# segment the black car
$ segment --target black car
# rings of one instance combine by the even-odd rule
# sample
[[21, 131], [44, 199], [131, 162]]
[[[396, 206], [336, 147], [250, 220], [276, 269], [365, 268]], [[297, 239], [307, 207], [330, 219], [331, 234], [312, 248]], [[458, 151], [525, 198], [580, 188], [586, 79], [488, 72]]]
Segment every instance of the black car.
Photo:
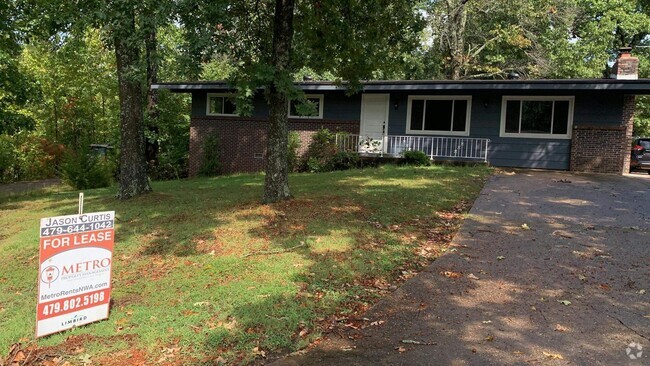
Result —
[[631, 154], [631, 158], [630, 169], [646, 170], [650, 175], [650, 138], [635, 138], [633, 142]]

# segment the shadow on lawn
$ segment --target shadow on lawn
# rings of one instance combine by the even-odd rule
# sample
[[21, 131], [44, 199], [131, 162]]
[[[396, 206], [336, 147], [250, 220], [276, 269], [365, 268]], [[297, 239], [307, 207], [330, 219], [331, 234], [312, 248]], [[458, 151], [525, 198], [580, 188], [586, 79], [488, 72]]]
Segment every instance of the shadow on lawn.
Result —
[[[262, 215], [256, 214], [240, 217], [244, 220], [262, 220], [263, 224], [249, 230], [250, 235], [269, 241], [269, 247], [260, 255], [284, 255], [283, 250], [300, 257], [310, 265], [290, 280], [298, 286], [298, 291], [284, 296], [276, 295], [261, 299], [252, 298], [250, 302], [234, 309], [233, 314], [241, 328], [232, 332], [216, 330], [207, 336], [206, 349], [208, 353], [233, 347], [238, 339], [246, 339], [256, 332], [260, 349], [275, 350], [290, 350], [314, 340], [321, 328], [327, 329], [341, 318], [347, 318], [354, 322], [371, 305], [394, 289], [392, 284], [428, 263], [428, 259], [417, 256], [419, 244], [427, 241], [427, 233], [443, 223], [436, 221], [438, 212], [450, 210], [462, 201], [471, 201], [477, 194], [483, 182], [481, 174], [472, 174], [471, 170], [445, 172], [404, 169], [395, 177], [379, 180], [374, 176], [345, 175], [315, 195], [298, 194], [300, 198], [272, 205], [272, 212]], [[297, 177], [299, 187], [322, 184], [316, 176]], [[442, 180], [463, 188], [455, 190], [446, 188]]]
[[[454, 240], [456, 251], [446, 254], [392, 295], [365, 314], [368, 320], [356, 325], [359, 330], [339, 325], [330, 341], [303, 356], [289, 357], [276, 365], [482, 364], [625, 364], [630, 361], [625, 349], [632, 341], [641, 344], [645, 350], [650, 344], [650, 322], [645, 292], [650, 286], [647, 274], [650, 263], [646, 237], [650, 227], [646, 213], [650, 200], [647, 194], [650, 182], [633, 182], [621, 177], [584, 176], [539, 172], [529, 176], [496, 177], [480, 204], [481, 212], [474, 212], [465, 222], [462, 234]], [[374, 321], [386, 321], [381, 325], [370, 326]], [[466, 277], [471, 273], [481, 279], [471, 279]], [[406, 339], [422, 344], [405, 343]], [[524, 223], [531, 229], [521, 228]]]

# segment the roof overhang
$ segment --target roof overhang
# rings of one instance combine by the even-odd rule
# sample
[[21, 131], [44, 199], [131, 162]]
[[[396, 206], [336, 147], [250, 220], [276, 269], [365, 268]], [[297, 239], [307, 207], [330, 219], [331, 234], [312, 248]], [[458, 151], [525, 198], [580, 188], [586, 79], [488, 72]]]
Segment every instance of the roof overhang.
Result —
[[[399, 91], [476, 91], [487, 90], [520, 91], [617, 91], [632, 94], [650, 94], [650, 79], [626, 80], [604, 79], [546, 79], [542, 80], [476, 80], [446, 81], [428, 80], [410, 81], [406, 80], [372, 81], [361, 82], [362, 92]], [[184, 82], [162, 83], [153, 84], [151, 89], [166, 89], [175, 92], [214, 91], [235, 91], [226, 81], [203, 81], [201, 82]], [[317, 81], [295, 83], [296, 87], [305, 91], [347, 91], [348, 83], [340, 83]]]

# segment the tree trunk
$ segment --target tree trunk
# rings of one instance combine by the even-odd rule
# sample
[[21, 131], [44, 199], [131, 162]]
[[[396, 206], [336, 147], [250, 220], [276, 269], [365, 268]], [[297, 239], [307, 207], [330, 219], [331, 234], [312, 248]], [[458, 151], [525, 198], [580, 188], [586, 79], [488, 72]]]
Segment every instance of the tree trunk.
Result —
[[290, 80], [291, 52], [293, 33], [293, 22], [294, 0], [276, 0], [274, 19], [272, 61], [275, 72], [273, 84], [268, 88], [267, 97], [270, 109], [269, 116], [268, 141], [267, 146], [265, 186], [263, 200], [267, 203], [291, 199], [288, 181], [287, 150], [288, 136], [288, 100], [286, 86], [282, 86], [283, 81]]
[[142, 95], [142, 84], [137, 71], [139, 60], [139, 49], [137, 44], [133, 42], [132, 36], [135, 32], [134, 15], [131, 13], [122, 25], [122, 29], [115, 30], [113, 37], [116, 55], [120, 105], [120, 125], [121, 140], [119, 186], [118, 199], [126, 199], [147, 192], [151, 191], [146, 172], [144, 125]]
[[466, 67], [465, 54], [465, 33], [467, 18], [467, 14], [466, 3], [470, 0], [446, 0], [448, 19], [448, 49], [450, 60], [449, 64], [448, 77], [452, 80], [459, 80], [464, 72]]
[[[147, 69], [147, 120], [148, 122], [146, 127], [153, 136], [157, 136], [159, 131], [157, 124], [157, 119], [159, 115], [158, 104], [158, 90], [151, 88], [151, 85], [157, 83], [159, 64], [157, 48], [157, 32], [154, 26], [149, 31], [146, 38], [145, 45]], [[146, 140], [146, 151], [145, 155], [148, 162], [153, 162], [157, 165], [157, 158], [159, 150], [159, 146], [157, 138], [152, 140]]]

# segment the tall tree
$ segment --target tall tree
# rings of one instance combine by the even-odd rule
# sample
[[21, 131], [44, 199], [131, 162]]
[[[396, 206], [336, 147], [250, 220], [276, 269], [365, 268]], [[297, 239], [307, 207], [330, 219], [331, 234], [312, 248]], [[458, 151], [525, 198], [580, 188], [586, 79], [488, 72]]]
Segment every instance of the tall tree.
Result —
[[119, 87], [121, 132], [121, 140], [119, 184], [118, 198], [125, 199], [147, 192], [151, 191], [146, 172], [144, 125], [144, 107], [143, 103], [141, 61], [140, 57], [141, 39], [136, 26], [137, 5], [133, 1], [119, 0], [112, 3], [111, 15], [111, 36], [115, 52]]
[[35, 91], [31, 84], [31, 80], [18, 69], [18, 57], [20, 53], [19, 40], [20, 30], [16, 20], [18, 10], [13, 0], [0, 2], [0, 133], [13, 134], [21, 130], [30, 130], [34, 128], [34, 120], [23, 114], [20, 110], [29, 100], [35, 96]]
[[288, 134], [288, 111], [287, 107], [288, 102], [287, 91], [283, 90], [286, 86], [286, 82], [290, 80], [291, 66], [291, 57], [293, 34], [294, 0], [276, 0], [274, 14], [273, 40], [271, 60], [271, 65], [274, 70], [273, 80], [267, 94], [270, 109], [269, 120], [265, 185], [263, 200], [269, 202], [289, 199], [291, 195], [288, 182], [287, 150]]
[[68, 32], [64, 43], [57, 36], [48, 41], [42, 40], [34, 40], [23, 46], [22, 54], [20, 58], [20, 68], [33, 79], [39, 90], [40, 98], [29, 102], [26, 108], [29, 114], [37, 123], [36, 130], [49, 140], [76, 149], [82, 144], [97, 143], [108, 143], [115, 146], [119, 141], [119, 103], [114, 54], [106, 48], [99, 31], [90, 29], [80, 34]]
[[[372, 79], [379, 75], [388, 75], [403, 66], [404, 53], [415, 48], [422, 25], [416, 0], [351, 0], [329, 1], [281, 0], [243, 0], [231, 4], [217, 23], [207, 14], [216, 10], [194, 3], [195, 15], [184, 24], [195, 26], [187, 31], [194, 41], [187, 41], [188, 45], [206, 45], [203, 49], [192, 48], [195, 57], [204, 57], [211, 44], [227, 55], [237, 67], [231, 80], [237, 88], [239, 99], [250, 98], [258, 87], [263, 87], [270, 112], [267, 148], [265, 187], [263, 199], [267, 203], [291, 198], [286, 164], [288, 124], [287, 117], [287, 104], [289, 100], [301, 100], [304, 96], [292, 85], [293, 75], [307, 67], [319, 74], [330, 73], [339, 81], [347, 81], [351, 92], [359, 89], [359, 80]], [[250, 112], [250, 104], [238, 103], [239, 113]], [[200, 29], [211, 31], [212, 42], [206, 42], [205, 32]]]
[[105, 32], [107, 45], [114, 48], [119, 86], [120, 110], [120, 133], [121, 137], [119, 187], [117, 198], [126, 199], [151, 190], [146, 173], [144, 126], [144, 114], [143, 87], [145, 83], [141, 53], [146, 32], [142, 32], [138, 24], [140, 18], [150, 16], [143, 9], [142, 2], [131, 0], [116, 0], [107, 2], [94, 0], [58, 1], [32, 0], [19, 0], [24, 18], [37, 26], [32, 31], [33, 35], [49, 36], [57, 34], [65, 35], [71, 32], [79, 32], [88, 27], [99, 27]]

